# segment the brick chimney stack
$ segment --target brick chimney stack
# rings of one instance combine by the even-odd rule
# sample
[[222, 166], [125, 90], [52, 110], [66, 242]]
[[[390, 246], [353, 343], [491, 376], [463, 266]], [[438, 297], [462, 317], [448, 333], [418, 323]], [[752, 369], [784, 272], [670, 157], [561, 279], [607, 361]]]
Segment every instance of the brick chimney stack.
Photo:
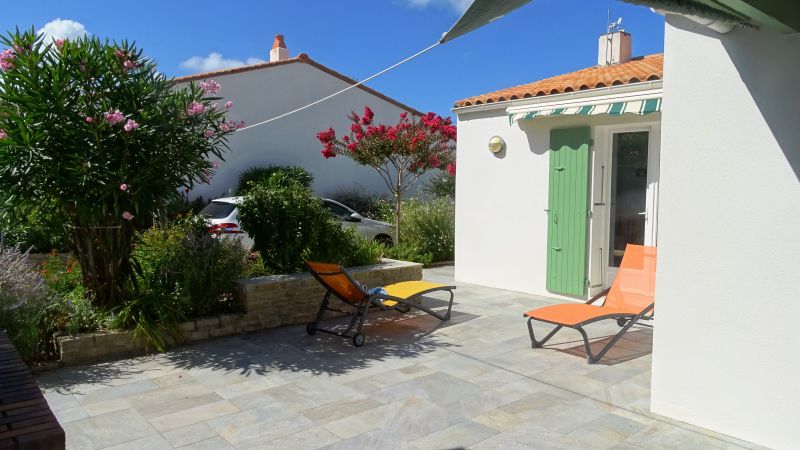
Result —
[[289, 52], [287, 48], [284, 40], [284, 36], [279, 34], [275, 36], [272, 48], [270, 51], [270, 62], [282, 61], [289, 59]]

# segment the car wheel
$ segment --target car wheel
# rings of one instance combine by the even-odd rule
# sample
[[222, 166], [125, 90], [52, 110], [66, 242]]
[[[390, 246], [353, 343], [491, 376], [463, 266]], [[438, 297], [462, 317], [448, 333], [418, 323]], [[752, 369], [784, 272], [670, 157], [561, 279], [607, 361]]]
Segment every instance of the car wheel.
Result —
[[376, 236], [374, 239], [375, 242], [382, 244], [386, 246], [391, 246], [393, 245], [393, 241], [391, 237], [387, 235], [383, 234]]

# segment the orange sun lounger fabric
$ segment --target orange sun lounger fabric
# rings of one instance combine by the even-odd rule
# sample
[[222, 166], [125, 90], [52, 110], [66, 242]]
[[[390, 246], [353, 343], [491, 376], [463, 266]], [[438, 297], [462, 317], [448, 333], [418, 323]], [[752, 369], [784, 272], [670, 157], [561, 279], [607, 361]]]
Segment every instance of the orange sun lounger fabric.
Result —
[[[523, 315], [529, 319], [528, 323], [534, 348], [540, 347], [562, 327], [576, 328], [584, 337], [589, 362], [597, 362], [608, 349], [634, 324], [639, 320], [652, 318], [655, 300], [656, 247], [628, 244], [615, 279], [610, 289], [594, 297], [584, 304], [568, 303], [547, 306], [528, 311]], [[601, 352], [596, 357], [589, 351], [588, 338], [582, 327], [587, 324], [606, 319], [615, 319], [623, 328]], [[535, 320], [548, 323], [558, 326], [541, 341], [537, 341], [534, 336], [531, 321]], [[604, 297], [605, 301], [600, 306], [593, 304]]]

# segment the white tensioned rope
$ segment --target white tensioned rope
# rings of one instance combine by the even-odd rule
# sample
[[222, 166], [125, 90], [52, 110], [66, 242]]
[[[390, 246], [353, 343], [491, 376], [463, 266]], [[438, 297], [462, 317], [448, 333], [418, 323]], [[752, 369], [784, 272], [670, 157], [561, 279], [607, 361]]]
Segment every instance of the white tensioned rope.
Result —
[[304, 106], [260, 122], [240, 128], [238, 131], [243, 131], [269, 123], [291, 115], [319, 104], [343, 93], [349, 90], [357, 87], [379, 76], [390, 71], [403, 64], [414, 59], [419, 56], [431, 50], [441, 43], [437, 42], [432, 45], [397, 63], [358, 82]]

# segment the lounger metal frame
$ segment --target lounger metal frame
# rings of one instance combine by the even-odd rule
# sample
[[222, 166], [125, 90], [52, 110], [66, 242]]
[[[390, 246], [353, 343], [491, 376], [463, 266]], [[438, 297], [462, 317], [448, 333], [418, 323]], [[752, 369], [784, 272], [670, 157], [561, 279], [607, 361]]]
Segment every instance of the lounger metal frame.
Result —
[[[364, 344], [365, 338], [362, 332], [363, 325], [366, 320], [369, 307], [379, 307], [386, 311], [391, 310], [378, 300], [392, 300], [399, 303], [392, 308], [403, 313], [408, 312], [412, 307], [423, 311], [443, 321], [450, 320], [456, 286], [440, 286], [418, 292], [407, 298], [401, 298], [385, 294], [370, 294], [346, 271], [341, 266], [338, 272], [322, 272], [310, 271], [312, 275], [327, 291], [323, 298], [314, 321], [307, 325], [307, 332], [312, 335], [318, 331], [346, 338], [352, 338], [354, 346], [359, 347]], [[352, 316], [347, 328], [341, 332], [323, 328], [318, 326], [324, 317], [326, 311], [332, 311], [346, 313], [351, 312], [335, 308], [330, 308], [330, 302], [331, 294], [340, 299], [344, 304], [353, 308]], [[355, 302], [341, 296], [325, 282], [321, 276], [344, 275], [363, 295], [363, 299]], [[443, 314], [437, 312], [416, 301], [420, 296], [437, 291], [448, 291], [450, 295], [447, 312]], [[356, 333], [350, 334], [354, 327]], [[401, 304], [406, 308], [398, 308]]]
[[[567, 325], [540, 319], [525, 315], [522, 317], [528, 317], [528, 328], [533, 348], [540, 348], [553, 336], [564, 327], [575, 329], [581, 333], [584, 343], [588, 363], [591, 364], [597, 363], [620, 338], [634, 325], [641, 320], [653, 320], [652, 312], [656, 303], [652, 303], [637, 314], [609, 314], [592, 318], [580, 323], [572, 325]], [[593, 354], [590, 347], [589, 338], [583, 326], [606, 319], [616, 319], [618, 324], [622, 328], [600, 351], [597, 355]], [[540, 341], [535, 339], [532, 323], [533, 320], [552, 324], [557, 326]], [[596, 295], [586, 302], [586, 304], [591, 304], [604, 297], [609, 293], [610, 288]]]

